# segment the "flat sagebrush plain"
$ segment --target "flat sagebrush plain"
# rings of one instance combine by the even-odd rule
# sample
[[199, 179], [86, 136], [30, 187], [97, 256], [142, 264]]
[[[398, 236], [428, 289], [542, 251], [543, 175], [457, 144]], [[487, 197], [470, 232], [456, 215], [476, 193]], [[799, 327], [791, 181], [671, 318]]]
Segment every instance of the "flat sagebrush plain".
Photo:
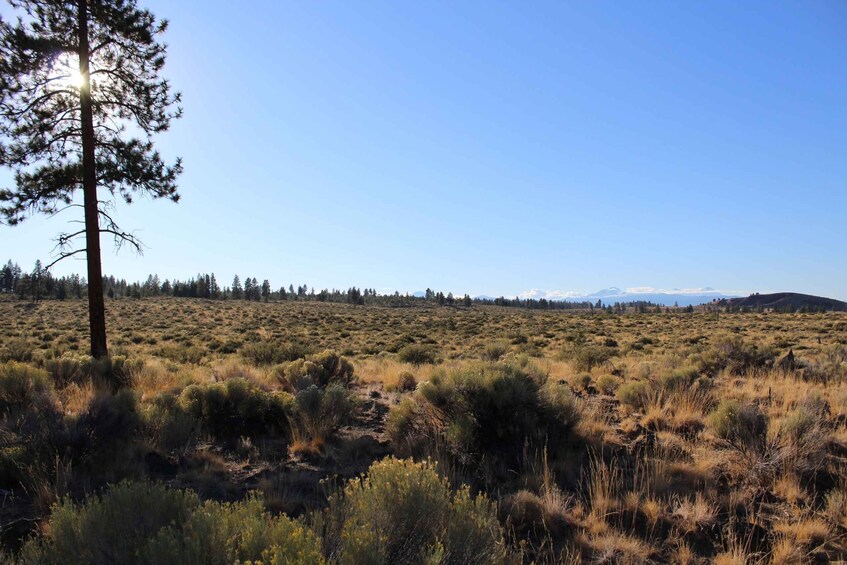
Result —
[[[0, 471], [2, 540], [8, 554], [27, 562], [61, 560], [62, 524], [76, 523], [80, 533], [92, 519], [92, 496], [166, 497], [180, 489], [217, 508], [218, 513], [257, 513], [298, 540], [298, 554], [334, 562], [356, 562], [365, 554], [380, 562], [602, 562], [753, 563], [823, 562], [847, 559], [847, 313], [808, 314], [681, 312], [607, 314], [598, 312], [534, 311], [492, 307], [423, 307], [394, 309], [308, 302], [203, 301], [192, 298], [107, 301], [111, 360], [99, 363], [87, 357], [87, 310], [84, 301], [0, 301], [0, 410]], [[273, 561], [269, 554], [232, 546], [226, 558]], [[414, 489], [427, 483], [446, 489], [442, 506]], [[140, 538], [131, 555], [156, 555], [157, 545]], [[425, 528], [419, 517], [444, 514], [437, 528]], [[458, 525], [472, 522], [479, 527], [470, 534]]]

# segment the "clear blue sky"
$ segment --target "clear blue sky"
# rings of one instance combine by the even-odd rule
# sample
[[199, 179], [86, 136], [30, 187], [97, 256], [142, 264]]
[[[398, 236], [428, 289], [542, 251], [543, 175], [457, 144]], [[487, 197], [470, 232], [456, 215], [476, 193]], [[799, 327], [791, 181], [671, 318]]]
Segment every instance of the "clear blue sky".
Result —
[[[142, 258], [105, 246], [104, 271], [135, 280], [152, 273], [181, 279], [212, 270], [227, 285], [234, 274], [270, 279], [273, 286], [306, 283], [317, 288], [358, 286], [414, 292], [427, 287], [457, 293], [514, 295], [532, 288], [588, 292], [609, 286], [699, 287], [760, 292], [790, 290], [847, 299], [847, 7], [842, 0], [795, 2], [249, 2], [249, 11], [232, 2], [143, 0], [139, 3], [171, 21], [167, 74], [184, 95], [185, 116], [157, 144], [165, 155], [184, 157], [181, 204], [143, 200], [117, 211], [124, 227], [136, 229], [149, 248]], [[0, 227], [1, 259], [13, 258], [29, 269], [36, 258], [48, 259], [54, 234], [68, 227], [63, 216], [50, 220], [36, 216], [17, 228]], [[84, 263], [69, 261], [55, 272], [84, 272]]]

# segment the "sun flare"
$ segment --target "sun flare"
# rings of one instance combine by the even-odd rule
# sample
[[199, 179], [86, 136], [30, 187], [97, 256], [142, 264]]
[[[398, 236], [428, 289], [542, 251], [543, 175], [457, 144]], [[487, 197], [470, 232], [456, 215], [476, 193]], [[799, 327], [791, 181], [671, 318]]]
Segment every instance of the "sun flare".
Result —
[[78, 90], [82, 88], [85, 84], [85, 78], [79, 70], [77, 61], [69, 57], [62, 57], [54, 63], [53, 69], [55, 81], [66, 87], [71, 87]]
[[77, 70], [72, 70], [68, 78], [68, 81], [70, 84], [78, 89], [82, 88], [86, 83], [84, 75]]
[[85, 78], [82, 73], [78, 72], [80, 70], [70, 69], [67, 76], [65, 80], [68, 85], [72, 86], [77, 89], [81, 89], [85, 84]]

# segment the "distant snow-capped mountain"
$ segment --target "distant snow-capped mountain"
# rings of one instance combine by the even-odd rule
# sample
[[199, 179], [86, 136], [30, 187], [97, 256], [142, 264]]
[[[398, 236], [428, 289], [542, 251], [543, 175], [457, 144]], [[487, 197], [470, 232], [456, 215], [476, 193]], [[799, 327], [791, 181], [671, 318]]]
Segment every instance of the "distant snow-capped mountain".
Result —
[[558, 291], [546, 291], [538, 289], [531, 290], [520, 295], [523, 298], [544, 298], [551, 300], [577, 302], [588, 301], [595, 302], [599, 300], [605, 305], [621, 302], [644, 301], [667, 306], [683, 306], [703, 304], [717, 299], [738, 297], [742, 294], [718, 291], [710, 287], [687, 289], [662, 290], [649, 287], [637, 287], [622, 289], [615, 287], [611, 287], [588, 294]]

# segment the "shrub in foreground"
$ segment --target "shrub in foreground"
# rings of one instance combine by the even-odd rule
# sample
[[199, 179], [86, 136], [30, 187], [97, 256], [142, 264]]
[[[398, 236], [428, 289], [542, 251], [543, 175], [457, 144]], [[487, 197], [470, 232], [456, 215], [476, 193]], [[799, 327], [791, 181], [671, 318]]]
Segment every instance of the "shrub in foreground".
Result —
[[292, 449], [309, 451], [319, 449], [326, 439], [336, 432], [350, 417], [354, 410], [354, 402], [348, 390], [338, 384], [332, 384], [323, 389], [313, 385], [306, 389], [299, 391], [295, 397], [294, 412], [291, 418], [293, 441]]
[[398, 360], [405, 363], [409, 363], [417, 366], [427, 364], [436, 364], [436, 358], [432, 348], [422, 344], [410, 344], [401, 348], [398, 352]]
[[39, 491], [43, 494], [63, 488], [73, 474], [82, 474], [88, 481], [112, 480], [118, 475], [132, 468], [130, 449], [141, 421], [137, 409], [137, 398], [131, 390], [121, 390], [115, 395], [104, 393], [94, 396], [85, 408], [77, 415], [62, 414], [46, 372], [19, 363], [8, 363], [0, 367], [0, 488], [14, 488], [21, 486], [31, 492]]
[[14, 419], [26, 412], [40, 406], [45, 402], [53, 402], [53, 391], [46, 372], [26, 364], [12, 361], [0, 364], [0, 418]]
[[511, 471], [519, 469], [526, 449], [535, 450], [548, 446], [552, 449], [569, 439], [570, 431], [580, 418], [576, 403], [567, 386], [547, 381], [547, 376], [529, 366], [525, 368], [504, 364], [480, 364], [466, 369], [434, 372], [430, 380], [419, 384], [416, 392], [391, 410], [387, 420], [387, 431], [398, 452], [419, 455], [434, 455], [445, 450], [461, 464], [474, 466], [484, 472], [486, 468], [503, 477]]
[[0, 352], [0, 360], [5, 362], [9, 361], [26, 362], [32, 361], [35, 348], [24, 339], [15, 339], [7, 342]]
[[600, 392], [607, 395], [614, 395], [621, 383], [619, 378], [610, 374], [605, 374], [597, 379], [597, 387]]
[[509, 352], [510, 348], [509, 342], [501, 340], [502, 341], [496, 341], [488, 344], [484, 347], [481, 355], [482, 359], [486, 361], [495, 362], [499, 360]]
[[305, 390], [312, 386], [316, 386], [320, 388], [325, 388], [331, 384], [336, 384], [346, 387], [354, 382], [354, 367], [346, 358], [331, 351], [324, 352], [293, 361], [282, 366], [278, 371], [279, 378], [290, 390], [297, 391]]
[[165, 393], [159, 395], [147, 402], [144, 408], [144, 420], [147, 433], [154, 446], [165, 452], [180, 448], [187, 448], [201, 431], [202, 425], [200, 419], [187, 412], [180, 403], [180, 397]]
[[648, 382], [642, 381], [634, 381], [621, 384], [616, 391], [617, 400], [623, 404], [637, 410], [643, 409], [651, 393], [652, 388]]
[[292, 451], [297, 452], [314, 452], [320, 449], [327, 438], [336, 432], [351, 416], [355, 407], [355, 402], [348, 388], [355, 378], [353, 365], [346, 358], [330, 351], [320, 353], [282, 365], [277, 371], [278, 376], [287, 389], [295, 393], [293, 411], [290, 417], [292, 432]]
[[262, 500], [253, 494], [237, 503], [201, 502], [193, 492], [171, 489], [157, 482], [119, 483], [98, 496], [92, 496], [81, 503], [64, 500], [54, 507], [43, 536], [32, 538], [24, 544], [19, 556], [20, 564], [108, 563], [137, 564], [147, 563], [166, 564], [200, 563], [216, 565], [239, 563], [310, 564], [328, 561], [346, 564], [440, 563], [444, 565], [501, 563], [508, 557], [494, 505], [483, 495], [472, 496], [466, 487], [454, 491], [429, 462], [420, 463], [390, 458], [373, 464], [366, 475], [348, 482], [346, 486], [330, 497], [328, 507], [313, 516], [314, 529], [283, 515], [275, 517], [266, 512]]
[[699, 376], [696, 368], [690, 366], [677, 369], [670, 372], [661, 374], [659, 378], [659, 383], [664, 390], [668, 392], [681, 392], [687, 389], [693, 385]]
[[570, 359], [571, 363], [576, 371], [591, 371], [592, 368], [606, 364], [617, 352], [616, 348], [585, 344], [580, 344], [575, 346], [568, 352], [564, 353], [565, 358]]
[[193, 384], [185, 388], [179, 398], [180, 407], [194, 418], [200, 421], [205, 431], [218, 438], [236, 438], [240, 436], [254, 437], [277, 433], [288, 433], [287, 419], [294, 403], [291, 394], [265, 391], [243, 378], [234, 378], [221, 383]]
[[231, 504], [212, 502], [200, 503], [196, 495], [188, 491], [173, 490], [159, 484], [145, 483], [120, 483], [98, 497], [91, 497], [81, 504], [65, 501], [54, 507], [45, 537], [32, 539], [23, 546], [20, 557], [21, 564], [107, 563], [138, 564], [142, 563], [173, 564], [189, 563], [226, 564], [241, 562], [306, 564], [321, 562], [320, 546], [316, 537], [302, 525], [284, 516], [274, 518], [265, 512], [261, 500], [252, 497], [242, 502]]
[[0, 363], [0, 488], [9, 489], [22, 485], [32, 488], [40, 477], [49, 473], [40, 471], [49, 467], [56, 454], [52, 447], [55, 438], [65, 435], [63, 418], [46, 372], [18, 362]]
[[344, 490], [331, 497], [327, 508], [317, 520], [317, 528], [323, 533], [324, 553], [331, 561], [346, 564], [385, 564], [402, 563], [483, 564], [502, 562], [505, 556], [502, 534], [493, 504], [483, 495], [472, 497], [466, 487], [454, 492], [429, 462], [420, 463], [390, 458], [373, 464], [367, 475], [349, 482]]
[[762, 446], [767, 434], [768, 422], [767, 418], [755, 404], [743, 403], [733, 399], [728, 399], [720, 402], [710, 418], [712, 429], [716, 436], [727, 441], [740, 448], [753, 448]]
[[720, 372], [724, 370], [733, 375], [746, 375], [752, 371], [764, 368], [772, 365], [775, 358], [775, 352], [772, 348], [759, 346], [755, 344], [745, 342], [740, 336], [723, 335], [717, 338], [711, 346], [704, 349], [698, 354], [694, 355], [692, 359], [698, 371], [711, 376], [715, 376]]
[[257, 366], [270, 365], [293, 361], [307, 356], [310, 352], [309, 348], [305, 345], [298, 342], [264, 341], [250, 342], [243, 347], [240, 352], [243, 357], [252, 364]]
[[48, 372], [54, 385], [60, 389], [72, 384], [82, 385], [90, 381], [96, 386], [103, 388], [111, 388], [114, 392], [123, 387], [131, 386], [134, 374], [141, 370], [144, 364], [141, 359], [128, 359], [124, 356], [117, 355], [98, 359], [89, 356], [70, 353], [66, 353], [61, 356], [44, 360], [44, 367]]
[[142, 422], [141, 416], [138, 411], [138, 398], [132, 390], [124, 389], [115, 394], [101, 393], [92, 398], [84, 412], [70, 422], [69, 427], [72, 434], [81, 438], [75, 441], [75, 446], [96, 469], [106, 467], [110, 461], [125, 459], [124, 450], [134, 442], [138, 430]]

